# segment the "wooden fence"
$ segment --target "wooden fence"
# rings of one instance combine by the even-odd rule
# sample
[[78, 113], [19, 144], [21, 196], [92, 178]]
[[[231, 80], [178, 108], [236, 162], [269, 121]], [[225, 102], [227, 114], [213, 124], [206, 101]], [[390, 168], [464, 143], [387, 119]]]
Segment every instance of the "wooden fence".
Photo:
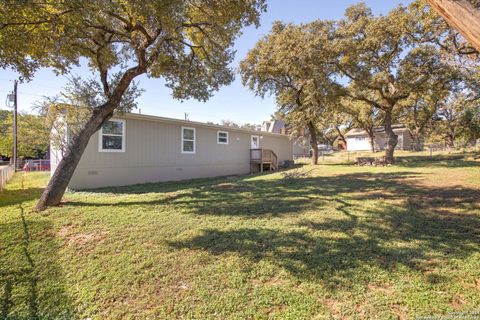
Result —
[[13, 165], [7, 165], [3, 166], [0, 166], [0, 191], [2, 191], [9, 180], [10, 180], [14, 173], [15, 172], [14, 167]]

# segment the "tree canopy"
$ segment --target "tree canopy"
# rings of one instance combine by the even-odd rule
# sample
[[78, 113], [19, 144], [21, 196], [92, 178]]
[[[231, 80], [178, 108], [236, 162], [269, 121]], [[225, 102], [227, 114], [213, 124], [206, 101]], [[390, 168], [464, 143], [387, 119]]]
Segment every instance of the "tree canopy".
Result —
[[72, 140], [64, 156], [37, 206], [40, 211], [48, 205], [58, 204], [90, 138], [121, 105], [130, 86], [136, 77], [143, 74], [156, 78], [163, 78], [167, 87], [171, 89], [173, 97], [179, 99], [193, 98], [206, 101], [217, 89], [233, 81], [233, 72], [229, 65], [234, 59], [233, 43], [243, 26], [259, 23], [259, 15], [266, 9], [265, 0], [241, 0], [237, 1], [215, 0], [204, 1], [186, 0], [125, 1], [121, 0], [98, 1], [94, 0], [36, 1], [32, 0], [20, 1], [9, 0], [0, 3], [0, 38], [2, 45], [0, 56], [0, 67], [16, 69], [24, 78], [31, 78], [39, 67], [51, 67], [59, 73], [68, 73], [72, 66], [85, 62], [92, 70], [94, 79], [83, 79], [84, 91], [88, 91], [93, 110], [85, 125]]
[[307, 127], [311, 138], [312, 160], [316, 164], [318, 152], [316, 134], [318, 121], [327, 111], [333, 100], [337, 87], [330, 77], [334, 71], [333, 64], [327, 63], [330, 59], [328, 55], [330, 49], [324, 48], [332, 44], [332, 24], [327, 21], [317, 21], [319, 22], [299, 26], [275, 22], [270, 33], [259, 41], [240, 64], [240, 71], [244, 84], [252, 90], [257, 96], [274, 95], [282, 118], [287, 121], [293, 132], [303, 128]]
[[[449, 82], [472, 79], [476, 62], [469, 58], [472, 65], [467, 66], [446, 55], [447, 37], [448, 26], [437, 17], [432, 17], [422, 1], [418, 1], [407, 7], [399, 6], [384, 16], [375, 16], [364, 3], [348, 7], [344, 18], [337, 21], [315, 21], [311, 23], [298, 25], [274, 23], [271, 32], [259, 41], [242, 62], [240, 69], [244, 84], [258, 95], [273, 94], [276, 98], [279, 112], [289, 124], [295, 127], [308, 128], [311, 136], [320, 129], [328, 141], [332, 128], [342, 137], [340, 127], [347, 127], [352, 120], [367, 131], [373, 140], [373, 126], [384, 125], [388, 139], [385, 155], [388, 164], [394, 161], [393, 154], [398, 140], [391, 125], [403, 115], [412, 125], [416, 120], [415, 132], [421, 132], [426, 122], [432, 118], [435, 111], [435, 100], [448, 93]], [[432, 35], [434, 26], [442, 24], [441, 33], [444, 39], [438, 40]], [[420, 124], [417, 116], [412, 120], [411, 113], [418, 113], [420, 105], [426, 114]], [[340, 125], [336, 124], [343, 114], [350, 115]], [[317, 142], [313, 141], [311, 146], [314, 150]], [[324, 124], [328, 118], [329, 124]]]
[[[43, 117], [19, 112], [17, 122], [18, 130], [17, 134], [18, 140], [18, 149], [17, 153], [20, 158], [36, 158], [45, 156], [49, 149], [49, 139], [50, 133]], [[0, 110], [0, 156], [11, 157], [13, 156], [13, 112], [4, 110]]]

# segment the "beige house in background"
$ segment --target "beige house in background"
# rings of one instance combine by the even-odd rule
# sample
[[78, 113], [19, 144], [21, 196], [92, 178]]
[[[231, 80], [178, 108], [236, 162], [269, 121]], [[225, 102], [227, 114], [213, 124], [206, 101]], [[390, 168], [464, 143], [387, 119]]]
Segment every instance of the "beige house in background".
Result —
[[[364, 129], [354, 128], [347, 132], [345, 135], [347, 142], [347, 151], [367, 151], [371, 150], [371, 145], [370, 138], [368, 134]], [[412, 139], [411, 135], [409, 131], [405, 126], [400, 124], [392, 125], [391, 127], [398, 138], [396, 149], [403, 150], [411, 150], [412, 144]], [[374, 142], [375, 150], [384, 150], [387, 144], [387, 138], [384, 127], [375, 127], [373, 133], [374, 131]]]
[[[273, 170], [286, 161], [292, 161], [293, 144], [287, 135], [221, 126], [197, 122], [137, 114], [117, 115], [105, 124], [102, 129], [92, 136], [68, 187], [75, 189], [85, 189], [114, 186], [120, 186], [151, 182], [169, 181], [209, 177], [247, 174], [253, 171]], [[51, 145], [51, 167], [53, 173], [62, 156], [62, 152]]]

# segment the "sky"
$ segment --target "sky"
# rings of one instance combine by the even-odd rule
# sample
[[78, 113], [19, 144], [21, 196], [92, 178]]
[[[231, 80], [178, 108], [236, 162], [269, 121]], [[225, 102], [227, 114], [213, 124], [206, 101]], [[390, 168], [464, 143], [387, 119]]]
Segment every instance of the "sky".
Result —
[[[260, 98], [255, 96], [252, 92], [242, 85], [240, 77], [237, 73], [235, 80], [231, 85], [222, 87], [208, 102], [199, 102], [195, 100], [178, 101], [172, 98], [170, 90], [164, 86], [164, 82], [160, 79], [150, 79], [144, 76], [138, 78], [140, 85], [145, 91], [137, 102], [142, 114], [146, 114], [174, 118], [183, 119], [187, 112], [189, 120], [204, 122], [209, 121], [219, 123], [223, 120], [230, 120], [240, 124], [247, 123], [261, 124], [265, 120], [269, 120], [277, 108], [273, 97]], [[346, 8], [358, 2], [354, 0], [269, 0], [267, 11], [261, 17], [261, 24], [259, 28], [251, 27], [245, 28], [235, 44], [236, 56], [231, 66], [236, 70], [239, 63], [254, 46], [257, 41], [268, 33], [273, 22], [279, 20], [284, 22], [305, 23], [318, 19], [338, 19], [342, 17]], [[19, 110], [25, 112], [33, 112], [31, 107], [45, 96], [52, 97], [58, 95], [68, 79], [64, 76], [56, 76], [50, 69], [43, 69], [36, 73], [32, 81], [19, 84], [18, 95]], [[6, 109], [4, 97], [13, 89], [13, 80], [19, 77], [14, 71], [0, 69], [0, 109]], [[401, 3], [408, 4], [412, 0], [366, 0], [365, 3], [372, 9], [375, 14], [385, 14]], [[90, 77], [91, 73], [85, 66], [74, 70], [75, 74], [84, 77]]]

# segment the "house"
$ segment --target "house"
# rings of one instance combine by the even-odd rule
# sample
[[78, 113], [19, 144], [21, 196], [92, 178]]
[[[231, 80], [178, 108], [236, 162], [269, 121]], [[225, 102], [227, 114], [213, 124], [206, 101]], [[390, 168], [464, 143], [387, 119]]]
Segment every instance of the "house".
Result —
[[268, 121], [264, 121], [261, 127], [261, 131], [273, 133], [282, 134], [286, 134], [287, 130], [285, 122], [281, 120], [276, 119], [274, 120]]
[[[347, 151], [360, 151], [371, 150], [370, 138], [368, 134], [364, 129], [354, 128], [347, 132], [345, 135], [347, 142]], [[403, 125], [399, 124], [397, 125], [392, 125], [392, 129], [398, 138], [398, 142], [396, 148], [402, 150], [411, 150], [412, 138], [408, 129]], [[384, 150], [387, 143], [387, 139], [384, 127], [374, 127], [374, 142], [375, 150]]]
[[[300, 136], [296, 137], [293, 141], [293, 158], [296, 159], [306, 157], [310, 157], [310, 141], [306, 133], [307, 129], [302, 129]], [[264, 121], [261, 127], [261, 131], [266, 132], [281, 134], [290, 134], [289, 128], [283, 120], [275, 119], [270, 121]]]
[[[132, 114], [117, 114], [92, 136], [70, 182], [69, 187], [75, 189], [85, 189], [112, 186], [120, 186], [150, 182], [167, 181], [220, 176], [248, 174], [253, 171], [274, 170], [283, 162], [293, 159], [292, 150], [293, 146], [288, 136], [269, 132], [262, 132], [245, 129], [228, 127], [211, 124], [130, 113]], [[61, 158], [61, 150], [51, 146], [51, 164], [53, 172]]]

